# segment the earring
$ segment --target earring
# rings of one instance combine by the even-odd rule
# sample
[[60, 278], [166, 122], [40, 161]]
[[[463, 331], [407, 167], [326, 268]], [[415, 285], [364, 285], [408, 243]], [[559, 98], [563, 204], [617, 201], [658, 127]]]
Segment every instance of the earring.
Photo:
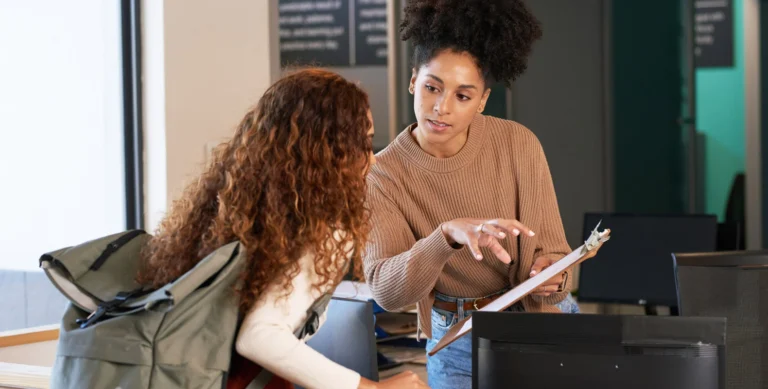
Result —
[[414, 94], [414, 88], [411, 84], [411, 86], [409, 86], [409, 90], [410, 94]]

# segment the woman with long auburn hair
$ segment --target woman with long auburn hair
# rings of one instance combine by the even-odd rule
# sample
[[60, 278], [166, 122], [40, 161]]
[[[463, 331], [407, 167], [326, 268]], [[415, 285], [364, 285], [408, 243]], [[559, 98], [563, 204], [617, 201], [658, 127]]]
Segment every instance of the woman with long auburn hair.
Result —
[[244, 318], [236, 340], [237, 353], [286, 381], [310, 388], [412, 388], [427, 387], [413, 373], [407, 372], [380, 383], [372, 382], [316, 353], [293, 334], [307, 319], [307, 311], [322, 294], [332, 291], [349, 271], [361, 279], [361, 257], [370, 227], [365, 203], [367, 171], [375, 162], [372, 151], [373, 127], [367, 94], [356, 85], [329, 71], [309, 69], [286, 76], [270, 87], [255, 107], [244, 116], [232, 139], [214, 150], [212, 161], [196, 182], [190, 185], [174, 204], [145, 249], [140, 283], [161, 286], [179, 277], [216, 249], [233, 241], [240, 241], [247, 256], [236, 292]]

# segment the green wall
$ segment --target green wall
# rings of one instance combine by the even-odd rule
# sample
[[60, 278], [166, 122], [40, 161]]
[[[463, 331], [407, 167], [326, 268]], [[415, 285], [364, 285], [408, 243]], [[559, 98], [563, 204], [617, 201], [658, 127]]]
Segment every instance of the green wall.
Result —
[[613, 1], [612, 18], [612, 57], [615, 196], [615, 211], [620, 212], [653, 213], [679, 213], [685, 210], [684, 147], [682, 141], [682, 130], [678, 121], [681, 116], [682, 99], [681, 42], [678, 38], [682, 32], [680, 8], [678, 2], [666, 0], [625, 1]]
[[722, 219], [734, 175], [745, 170], [745, 126], [744, 51], [743, 0], [734, 0], [733, 10], [734, 36], [734, 66], [730, 68], [707, 68], [697, 70], [696, 93], [697, 127], [700, 133], [704, 135], [704, 202], [703, 212], [717, 214]]

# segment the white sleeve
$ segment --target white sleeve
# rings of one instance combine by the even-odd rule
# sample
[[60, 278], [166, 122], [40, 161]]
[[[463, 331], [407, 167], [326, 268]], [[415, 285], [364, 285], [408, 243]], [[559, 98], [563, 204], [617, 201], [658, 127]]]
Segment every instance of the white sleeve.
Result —
[[282, 286], [273, 284], [267, 288], [244, 319], [236, 341], [236, 349], [239, 354], [286, 380], [309, 389], [356, 389], [361, 381], [359, 374], [328, 359], [295, 337], [294, 332], [305, 322], [308, 308], [323, 294], [311, 288], [317, 276], [314, 270], [314, 260], [310, 253], [300, 259], [301, 272], [292, 280], [293, 290], [289, 296], [277, 299], [282, 292]]

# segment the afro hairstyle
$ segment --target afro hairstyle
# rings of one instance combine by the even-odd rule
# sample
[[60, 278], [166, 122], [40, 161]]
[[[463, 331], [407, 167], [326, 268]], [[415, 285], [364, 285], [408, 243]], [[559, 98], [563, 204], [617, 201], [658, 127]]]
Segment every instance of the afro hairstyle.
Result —
[[409, 0], [404, 9], [404, 18], [400, 28], [402, 40], [410, 40], [414, 47], [413, 66], [418, 68], [427, 63], [441, 52], [447, 49], [460, 53], [467, 52], [473, 56], [488, 86], [493, 82], [502, 82], [508, 86], [527, 69], [527, 59], [532, 50], [533, 43], [542, 36], [540, 23], [530, 11], [523, 0]]

